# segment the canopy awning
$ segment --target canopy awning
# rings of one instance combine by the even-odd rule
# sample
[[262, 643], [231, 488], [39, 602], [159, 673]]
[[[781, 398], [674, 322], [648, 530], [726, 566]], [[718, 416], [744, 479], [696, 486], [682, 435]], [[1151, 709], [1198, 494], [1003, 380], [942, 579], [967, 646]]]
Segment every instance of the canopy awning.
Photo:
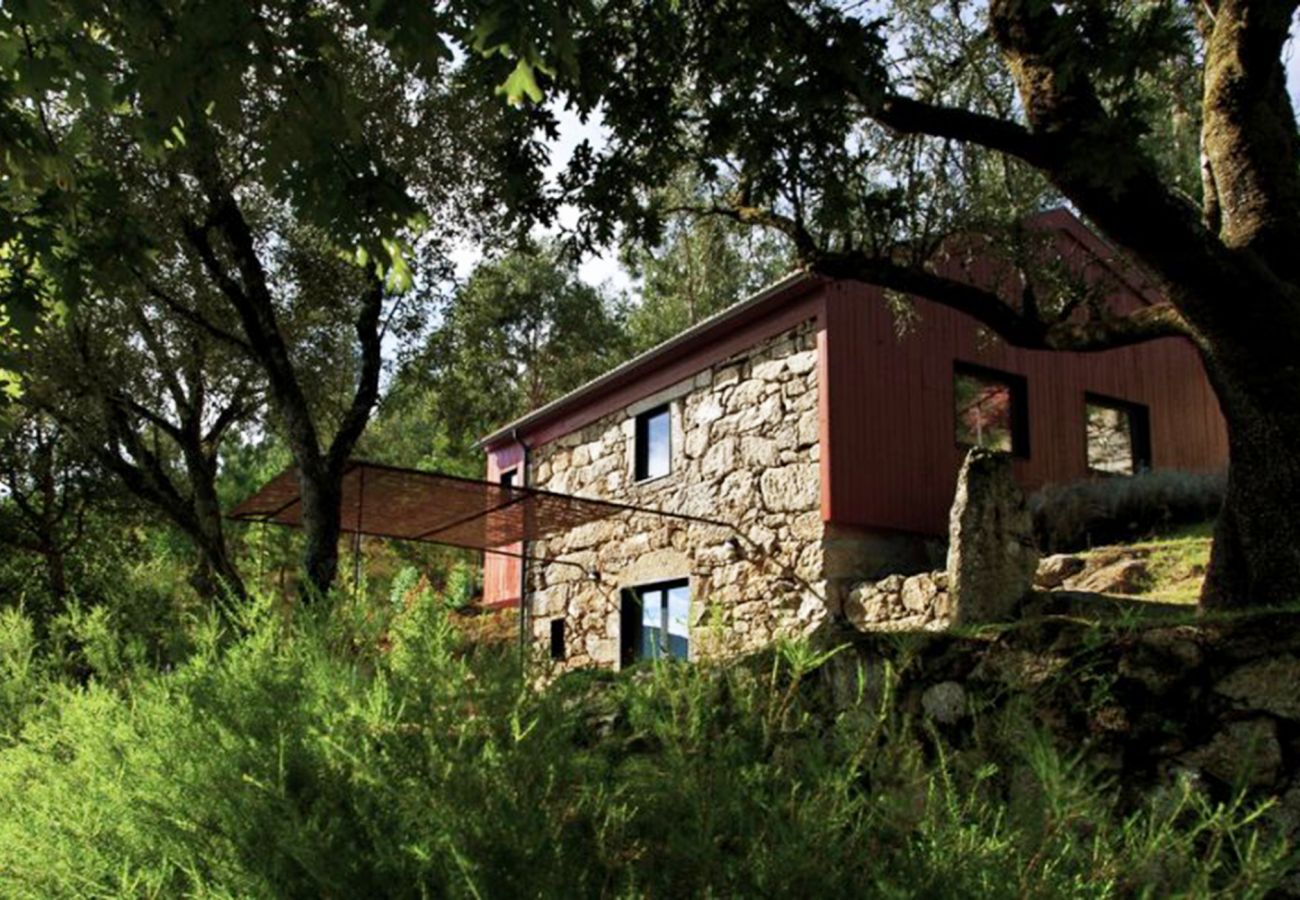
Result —
[[[615, 515], [635, 513], [727, 526], [723, 523], [702, 518], [521, 486], [507, 486], [487, 481], [356, 460], [349, 463], [342, 480], [341, 529], [347, 533], [417, 541], [498, 552], [521, 541], [532, 541]], [[296, 469], [290, 468], [278, 475], [228, 513], [230, 519], [293, 526], [302, 525], [302, 503]]]

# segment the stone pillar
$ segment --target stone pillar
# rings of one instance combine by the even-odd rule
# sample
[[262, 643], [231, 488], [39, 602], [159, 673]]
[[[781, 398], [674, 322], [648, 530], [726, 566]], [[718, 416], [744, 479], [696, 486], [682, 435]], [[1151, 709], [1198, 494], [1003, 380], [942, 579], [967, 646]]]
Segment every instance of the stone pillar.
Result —
[[953, 625], [1005, 621], [1015, 615], [1021, 601], [1030, 593], [1039, 555], [1034, 538], [1032, 518], [1023, 494], [1012, 473], [1012, 461], [1008, 455], [974, 447], [962, 465], [950, 517], [947, 568]]

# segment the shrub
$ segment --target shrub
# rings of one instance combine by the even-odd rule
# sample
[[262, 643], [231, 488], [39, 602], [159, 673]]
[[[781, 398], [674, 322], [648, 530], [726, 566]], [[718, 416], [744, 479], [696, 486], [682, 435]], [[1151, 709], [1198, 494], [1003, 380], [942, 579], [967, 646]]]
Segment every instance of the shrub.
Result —
[[1129, 477], [1101, 477], [1060, 485], [1047, 485], [1031, 496], [1029, 502], [1040, 546], [1047, 552], [1068, 552], [1096, 545], [1132, 540], [1171, 526], [1203, 522], [1214, 518], [1222, 505], [1227, 477], [1221, 473], [1195, 473], [1172, 470], [1143, 472]]
[[[950, 749], [890, 701], [888, 669], [870, 692], [860, 671], [858, 700], [831, 710], [805, 676], [826, 659], [803, 644], [781, 645], [764, 665], [654, 665], [620, 675], [585, 671], [561, 677], [544, 691], [524, 688], [512, 653], [485, 651], [461, 640], [441, 599], [421, 593], [397, 611], [377, 642], [372, 620], [347, 609], [300, 611], [288, 622], [267, 602], [247, 612], [238, 641], [198, 635], [192, 656], [172, 672], [75, 685], [52, 683], [29, 705], [20, 740], [0, 749], [0, 880], [9, 896], [737, 896], [1109, 896], [1117, 894], [1264, 895], [1283, 877], [1283, 847], [1258, 836], [1252, 808], [1209, 804], [1186, 790], [1136, 812], [1119, 814], [1113, 787], [1039, 738], [1000, 748]], [[1004, 774], [1014, 771], [1035, 802], [1007, 805]]]

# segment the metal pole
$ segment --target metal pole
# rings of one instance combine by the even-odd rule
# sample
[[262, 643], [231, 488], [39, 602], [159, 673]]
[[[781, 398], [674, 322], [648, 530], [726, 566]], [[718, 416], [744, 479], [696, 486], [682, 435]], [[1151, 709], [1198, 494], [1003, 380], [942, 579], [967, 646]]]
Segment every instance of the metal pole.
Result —
[[362, 516], [364, 505], [365, 469], [363, 466], [358, 473], [358, 489], [356, 509], [356, 518], [353, 542], [353, 588], [354, 596], [358, 593], [361, 573], [361, 550], [362, 528]]
[[[528, 642], [528, 542], [527, 538], [528, 526], [527, 505], [523, 510], [523, 535], [520, 542], [519, 625], [520, 662], [521, 674], [526, 675], [527, 670]], [[517, 429], [513, 436], [521, 451], [520, 474], [520, 483], [526, 490], [529, 486], [529, 446], [519, 437]]]

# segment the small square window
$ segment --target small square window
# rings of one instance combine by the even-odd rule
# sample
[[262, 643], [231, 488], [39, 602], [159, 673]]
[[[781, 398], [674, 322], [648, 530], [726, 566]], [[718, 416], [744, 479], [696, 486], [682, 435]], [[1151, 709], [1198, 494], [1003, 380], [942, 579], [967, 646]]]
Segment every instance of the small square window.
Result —
[[1085, 402], [1086, 422], [1087, 462], [1089, 470], [1106, 474], [1131, 475], [1151, 465], [1151, 456], [1148, 412], [1146, 406], [1089, 395]]
[[550, 620], [550, 658], [554, 661], [563, 661], [567, 656], [565, 637], [565, 619], [558, 618]]
[[958, 363], [955, 368], [954, 381], [956, 440], [959, 445], [984, 447], [991, 450], [1025, 456], [1029, 453], [1028, 441], [1026, 387], [1025, 379], [1021, 376]]
[[664, 405], [637, 415], [635, 422], [634, 478], [638, 481], [656, 478], [669, 474], [671, 470], [671, 425], [670, 406]]
[[628, 589], [623, 592], [621, 620], [621, 658], [625, 665], [637, 660], [662, 658], [689, 659], [689, 584], [686, 579]]

